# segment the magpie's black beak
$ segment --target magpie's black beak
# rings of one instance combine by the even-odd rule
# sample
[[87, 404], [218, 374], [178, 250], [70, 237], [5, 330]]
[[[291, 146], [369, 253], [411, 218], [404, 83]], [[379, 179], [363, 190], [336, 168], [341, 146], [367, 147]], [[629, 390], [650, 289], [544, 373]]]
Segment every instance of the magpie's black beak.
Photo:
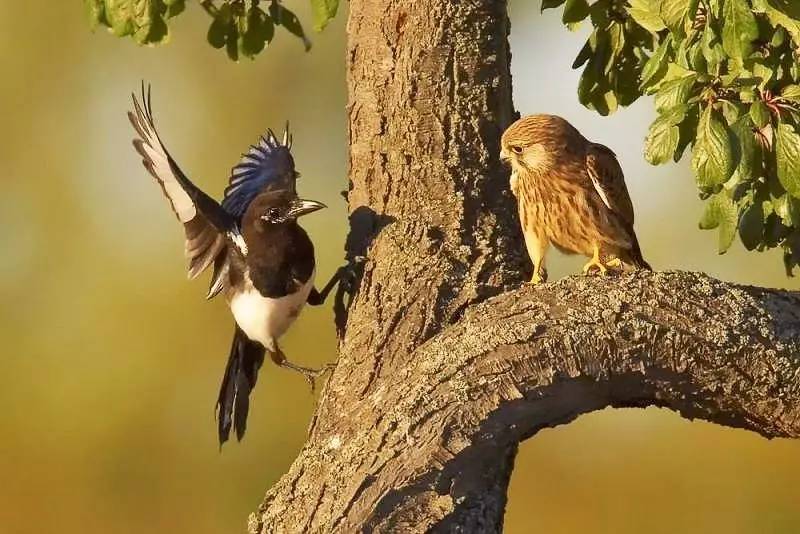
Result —
[[292, 203], [288, 215], [289, 217], [296, 218], [327, 207], [326, 205], [318, 201], [298, 199]]

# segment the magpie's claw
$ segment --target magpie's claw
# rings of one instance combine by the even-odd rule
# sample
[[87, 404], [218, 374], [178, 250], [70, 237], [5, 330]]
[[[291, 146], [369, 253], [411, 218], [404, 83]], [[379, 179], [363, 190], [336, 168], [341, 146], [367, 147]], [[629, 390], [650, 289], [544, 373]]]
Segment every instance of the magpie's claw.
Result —
[[332, 363], [326, 364], [318, 369], [309, 368], [294, 364], [286, 360], [285, 360], [278, 365], [296, 371], [303, 375], [310, 385], [311, 393], [314, 394], [316, 379], [336, 367], [336, 364]]

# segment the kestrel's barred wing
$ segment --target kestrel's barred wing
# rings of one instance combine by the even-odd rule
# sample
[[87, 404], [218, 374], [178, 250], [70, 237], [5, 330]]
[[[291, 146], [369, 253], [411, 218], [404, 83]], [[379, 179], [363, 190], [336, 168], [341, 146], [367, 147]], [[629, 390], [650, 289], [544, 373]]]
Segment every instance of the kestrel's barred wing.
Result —
[[208, 298], [219, 292], [222, 264], [217, 258], [224, 255], [227, 244], [224, 234], [235, 230], [235, 220], [214, 200], [193, 184], [180, 169], [162, 143], [156, 130], [152, 114], [149, 86], [146, 91], [143, 83], [141, 95], [141, 102], [133, 95], [134, 112], [128, 112], [129, 120], [138, 133], [139, 138], [133, 140], [133, 144], [136, 150], [143, 158], [143, 164], [148, 171], [158, 182], [179, 220], [184, 226], [186, 240], [185, 252], [189, 262], [188, 274], [190, 279], [194, 279], [215, 261], [215, 272]]
[[589, 143], [586, 154], [586, 169], [595, 189], [607, 207], [616, 214], [628, 225], [632, 228], [634, 221], [634, 213], [633, 206], [626, 187], [623, 172], [614, 152], [605, 146], [597, 143]]
[[629, 235], [630, 247], [628, 260], [638, 267], [650, 270], [650, 266], [643, 258], [638, 240], [634, 230], [634, 210], [624, 179], [623, 172], [614, 152], [603, 145], [595, 143], [589, 143], [586, 154], [586, 169], [596, 191], [610, 211], [616, 214], [624, 224]]

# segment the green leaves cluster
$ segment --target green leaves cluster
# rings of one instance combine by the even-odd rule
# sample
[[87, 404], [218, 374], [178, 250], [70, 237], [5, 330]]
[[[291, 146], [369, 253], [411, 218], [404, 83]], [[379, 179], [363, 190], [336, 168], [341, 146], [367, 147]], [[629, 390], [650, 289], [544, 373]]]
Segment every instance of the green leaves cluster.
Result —
[[570, 27], [588, 18], [594, 30], [572, 66], [584, 68], [578, 90], [580, 102], [604, 115], [635, 101], [641, 95], [653, 95], [658, 114], [645, 139], [644, 157], [653, 165], [681, 160], [687, 147], [691, 147], [691, 162], [701, 198], [708, 200], [699, 227], [719, 230], [719, 253], [727, 251], [737, 234], [748, 251], [782, 247], [788, 275], [800, 264], [800, 0], [542, 0], [542, 9], [564, 6], [564, 22]]
[[271, 1], [265, 11], [258, 1], [249, 4], [245, 2], [227, 1], [218, 6], [206, 6], [208, 12], [213, 18], [207, 36], [208, 41], [213, 47], [226, 50], [228, 57], [236, 62], [241, 56], [253, 58], [265, 48], [273, 40], [276, 26], [280, 26], [301, 39], [306, 50], [310, 49], [311, 45], [296, 15], [277, 1]]
[[185, 7], [185, 0], [84, 0], [85, 9], [89, 18], [92, 29], [100, 25], [106, 26], [117, 36], [131, 36], [138, 44], [147, 44], [165, 42], [169, 37], [168, 27], [166, 21], [182, 12]]
[[[311, 44], [297, 16], [279, 0], [201, 0], [200, 4], [212, 19], [207, 35], [208, 42], [215, 48], [224, 49], [230, 59], [237, 61], [242, 57], [253, 58], [265, 49], [274, 38], [276, 27], [281, 27], [301, 40], [306, 50], [310, 50]], [[155, 44], [165, 42], [170, 38], [167, 20], [181, 13], [185, 7], [185, 0], [84, 0], [85, 8], [93, 29], [100, 25], [105, 26], [117, 36], [132, 36], [138, 44]], [[314, 19], [314, 29], [321, 32], [336, 15], [340, 0], [310, 0]]]

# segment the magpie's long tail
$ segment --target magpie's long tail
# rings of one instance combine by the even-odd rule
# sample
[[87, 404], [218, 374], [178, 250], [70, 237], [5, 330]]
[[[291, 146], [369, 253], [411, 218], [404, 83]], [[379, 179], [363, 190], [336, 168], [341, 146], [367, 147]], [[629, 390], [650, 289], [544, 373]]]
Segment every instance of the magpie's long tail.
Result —
[[217, 405], [218, 433], [219, 442], [221, 447], [229, 438], [231, 426], [235, 428], [237, 438], [240, 442], [246, 430], [246, 422], [249, 410], [249, 394], [255, 386], [259, 369], [264, 361], [265, 349], [258, 343], [249, 339], [237, 325], [234, 336], [229, 358], [221, 384]]

